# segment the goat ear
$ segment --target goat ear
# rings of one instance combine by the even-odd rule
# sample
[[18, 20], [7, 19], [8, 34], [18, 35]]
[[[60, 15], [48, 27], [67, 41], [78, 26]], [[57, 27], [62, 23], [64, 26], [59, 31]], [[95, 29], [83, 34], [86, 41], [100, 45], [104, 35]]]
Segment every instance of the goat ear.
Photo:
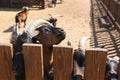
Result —
[[40, 31], [40, 28], [36, 28], [35, 31]]
[[37, 34], [41, 32], [40, 28], [41, 27], [37, 28], [34, 30], [38, 33]]

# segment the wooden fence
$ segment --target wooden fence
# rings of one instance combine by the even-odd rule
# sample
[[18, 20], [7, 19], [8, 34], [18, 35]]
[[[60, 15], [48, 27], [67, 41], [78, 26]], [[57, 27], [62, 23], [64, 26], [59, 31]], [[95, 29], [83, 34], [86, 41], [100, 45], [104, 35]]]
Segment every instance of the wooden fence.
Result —
[[0, 44], [0, 79], [3, 80], [15, 80], [15, 79], [12, 69], [12, 46], [7, 44]]
[[34, 7], [39, 7], [39, 8], [43, 6], [45, 7], [49, 7], [48, 6], [51, 2], [51, 0], [0, 0], [0, 8], [22, 8], [23, 6], [27, 6], [31, 7], [36, 6]]
[[[43, 80], [44, 76], [43, 77], [44, 73], [43, 68], [44, 70], [43, 63], [43, 52], [42, 45], [38, 44], [24, 44], [23, 47], [23, 53], [25, 65], [25, 68], [26, 80]], [[72, 76], [73, 60], [73, 48], [68, 46], [66, 47], [55, 45], [53, 47], [53, 57], [54, 63], [53, 61], [54, 73], [54, 80], [72, 80]], [[85, 66], [85, 70], [84, 79], [87, 80], [104, 80], [105, 76], [106, 59], [107, 55], [107, 50], [103, 49], [93, 48], [94, 49], [90, 49], [86, 50]], [[12, 68], [12, 46], [7, 44], [0, 44], [0, 79], [5, 80], [15, 80], [14, 73], [13, 75]], [[118, 70], [119, 72], [120, 74], [120, 70]]]
[[110, 17], [112, 21], [115, 25], [116, 26], [118, 27], [116, 27], [119, 31], [120, 33], [120, 1], [118, 0], [99, 0], [103, 6], [107, 13], [109, 17], [110, 15]]

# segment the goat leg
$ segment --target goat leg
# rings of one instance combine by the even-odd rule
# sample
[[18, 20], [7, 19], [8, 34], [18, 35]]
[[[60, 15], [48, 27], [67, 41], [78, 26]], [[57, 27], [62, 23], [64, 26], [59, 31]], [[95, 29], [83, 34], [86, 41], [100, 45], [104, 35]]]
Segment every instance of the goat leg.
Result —
[[26, 25], [26, 21], [24, 21], [24, 29]]
[[20, 18], [19, 20], [19, 29], [21, 26], [21, 22], [22, 22]]

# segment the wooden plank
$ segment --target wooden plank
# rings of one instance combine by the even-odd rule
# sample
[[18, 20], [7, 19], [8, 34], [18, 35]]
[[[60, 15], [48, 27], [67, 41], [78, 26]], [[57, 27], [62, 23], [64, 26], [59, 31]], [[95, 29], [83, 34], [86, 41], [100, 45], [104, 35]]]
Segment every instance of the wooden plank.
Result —
[[107, 8], [111, 7], [110, 6], [110, 0], [105, 0], [104, 3]]
[[119, 13], [118, 15], [118, 11], [120, 11], [120, 6], [119, 8], [120, 4], [120, 2], [117, 1], [117, 0], [113, 1], [115, 2], [115, 11], [114, 9], [115, 13], [114, 11], [116, 21], [118, 17], [119, 17], [119, 20], [120, 18], [119, 16], [120, 16], [119, 14], [120, 14], [120, 12]]
[[0, 80], [15, 80], [15, 77], [12, 70], [12, 55], [11, 57], [12, 52], [13, 52], [11, 47], [13, 46], [9, 44], [0, 44]]
[[92, 49], [90, 49], [86, 50], [85, 63], [85, 73], [84, 77], [85, 75], [85, 80], [104, 80], [105, 76], [105, 69], [106, 65], [107, 51], [106, 49], [94, 48]]
[[120, 80], [120, 61], [119, 59], [118, 70], [118, 80]]
[[9, 6], [9, 0], [0, 0], [0, 7], [4, 8], [8, 8]]
[[120, 26], [120, 2], [116, 3], [118, 4], [118, 8], [117, 17], [117, 21], [119, 24]]
[[106, 0], [102, 0], [102, 1], [105, 5]]
[[43, 54], [42, 45], [38, 44], [24, 44], [23, 47], [23, 54], [24, 58], [25, 68], [26, 80], [43, 80], [44, 77], [42, 76], [44, 76], [43, 71]]
[[117, 1], [113, 0], [111, 0], [110, 3], [110, 9], [109, 9], [115, 19], [116, 19], [117, 14], [118, 10], [118, 8]]
[[[118, 9], [118, 13], [117, 18], [118, 16], [117, 21], [116, 23], [115, 19], [111, 13], [103, 3], [104, 2], [100, 1], [107, 14], [115, 26], [115, 27], [120, 34], [120, 25], [118, 24], [120, 21], [120, 15], [119, 17], [120, 13], [119, 15], [120, 11], [119, 13], [120, 9]], [[120, 8], [119, 6], [118, 8]]]
[[54, 80], [72, 80], [71, 75], [72, 75], [73, 61], [73, 48], [69, 47], [62, 47], [55, 45], [53, 47], [53, 58], [54, 62], [53, 60], [54, 74]]

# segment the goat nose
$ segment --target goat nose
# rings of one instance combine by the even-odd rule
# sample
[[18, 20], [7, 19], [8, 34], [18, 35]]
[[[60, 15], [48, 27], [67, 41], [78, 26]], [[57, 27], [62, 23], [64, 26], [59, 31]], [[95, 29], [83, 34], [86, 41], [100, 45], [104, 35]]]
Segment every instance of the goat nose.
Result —
[[118, 75], [113, 73], [113, 75], [112, 73], [110, 78], [112, 78], [109, 80], [118, 80]]
[[59, 29], [60, 32], [64, 32], [64, 30], [63, 29]]

